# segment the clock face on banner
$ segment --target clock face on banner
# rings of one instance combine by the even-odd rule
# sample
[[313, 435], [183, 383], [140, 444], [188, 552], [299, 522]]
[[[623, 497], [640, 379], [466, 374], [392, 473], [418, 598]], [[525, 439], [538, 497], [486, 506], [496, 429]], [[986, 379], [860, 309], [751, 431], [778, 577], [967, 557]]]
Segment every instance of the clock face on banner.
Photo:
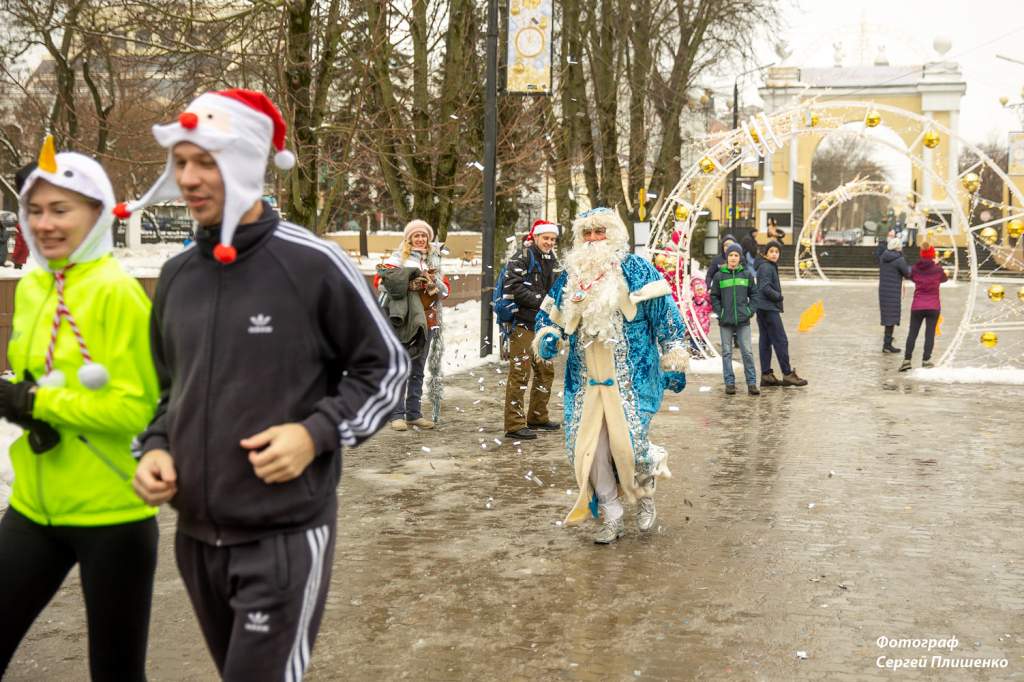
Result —
[[518, 30], [515, 36], [515, 46], [520, 56], [526, 59], [531, 59], [536, 57], [541, 54], [545, 46], [545, 37], [543, 32], [537, 28], [532, 26], [528, 26]]
[[509, 33], [506, 80], [506, 92], [525, 94], [549, 94], [551, 87], [551, 37], [553, 0], [511, 0], [509, 7]]

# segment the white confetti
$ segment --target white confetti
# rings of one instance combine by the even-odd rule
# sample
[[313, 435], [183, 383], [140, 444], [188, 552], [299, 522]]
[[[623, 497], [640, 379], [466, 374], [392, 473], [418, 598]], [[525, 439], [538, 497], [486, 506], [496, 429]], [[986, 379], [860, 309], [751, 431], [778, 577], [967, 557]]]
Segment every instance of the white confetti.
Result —
[[808, 509], [812, 509], [815, 508], [816, 504], [812, 502], [813, 503], [809, 503], [807, 506]]
[[677, 412], [681, 409], [677, 406], [673, 405], [674, 406], [669, 406], [668, 410], [672, 412]]
[[797, 651], [796, 654], [797, 658], [804, 660], [808, 658], [807, 652], [805, 651]]
[[430, 453], [431, 451], [431, 449], [430, 448], [426, 446], [422, 446], [421, 449], [422, 451], [426, 453]]

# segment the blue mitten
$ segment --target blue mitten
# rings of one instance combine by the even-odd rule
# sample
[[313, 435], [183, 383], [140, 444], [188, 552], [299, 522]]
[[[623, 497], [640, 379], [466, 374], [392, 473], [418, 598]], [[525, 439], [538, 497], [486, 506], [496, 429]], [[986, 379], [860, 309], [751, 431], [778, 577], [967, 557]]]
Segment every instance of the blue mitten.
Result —
[[558, 349], [558, 338], [556, 334], [550, 333], [543, 337], [539, 344], [539, 354], [542, 359], [550, 361], [557, 355]]
[[678, 393], [682, 392], [686, 385], [686, 376], [684, 372], [676, 371], [668, 371], [663, 373], [663, 388]]

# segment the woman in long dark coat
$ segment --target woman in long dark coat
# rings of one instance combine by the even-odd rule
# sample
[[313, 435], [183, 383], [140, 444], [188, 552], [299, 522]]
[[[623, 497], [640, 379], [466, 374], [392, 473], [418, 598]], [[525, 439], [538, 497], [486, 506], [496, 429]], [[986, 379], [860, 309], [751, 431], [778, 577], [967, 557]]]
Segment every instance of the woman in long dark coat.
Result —
[[894, 353], [899, 353], [901, 350], [892, 346], [894, 327], [900, 324], [901, 314], [902, 279], [910, 277], [911, 271], [902, 253], [902, 240], [897, 237], [889, 237], [887, 244], [887, 250], [883, 252], [879, 258], [879, 300], [881, 323], [884, 327], [884, 337], [883, 352]]

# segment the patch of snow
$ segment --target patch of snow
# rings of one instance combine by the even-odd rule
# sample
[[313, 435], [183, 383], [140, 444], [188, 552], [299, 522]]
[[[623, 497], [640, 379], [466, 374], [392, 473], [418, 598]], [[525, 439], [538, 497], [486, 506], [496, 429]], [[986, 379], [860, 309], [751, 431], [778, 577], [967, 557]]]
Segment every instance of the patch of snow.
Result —
[[493, 346], [491, 356], [480, 358], [480, 300], [464, 302], [452, 307], [445, 307], [443, 315], [443, 328], [445, 346], [442, 367], [445, 376], [468, 370], [498, 360], [498, 351], [500, 339], [496, 322], [492, 331]]
[[[699, 358], [701, 359], [690, 358], [687, 374], [708, 375], [722, 374], [722, 363], [721, 358]], [[734, 372], [742, 379], [742, 373], [743, 369], [741, 364], [734, 360], [733, 363]]]
[[6, 508], [14, 477], [14, 474], [9, 456], [9, 447], [22, 433], [22, 428], [4, 421], [0, 421], [0, 509]]
[[929, 369], [919, 368], [911, 371], [910, 378], [920, 381], [949, 384], [985, 384], [1024, 385], [1024, 369], [1012, 367], [986, 368], [970, 367], [938, 367]]

